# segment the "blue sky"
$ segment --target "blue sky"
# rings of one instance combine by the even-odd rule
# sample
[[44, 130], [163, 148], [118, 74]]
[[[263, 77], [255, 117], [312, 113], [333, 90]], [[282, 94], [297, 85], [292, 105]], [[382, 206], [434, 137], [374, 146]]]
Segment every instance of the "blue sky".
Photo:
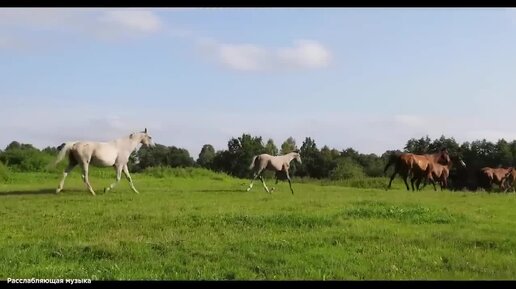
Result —
[[217, 149], [226, 149], [228, 139], [247, 133], [273, 139], [278, 146], [291, 135], [300, 146], [306, 136], [313, 137], [319, 147], [326, 145], [339, 149], [351, 147], [363, 153], [380, 153], [392, 149], [401, 149], [409, 138], [428, 135], [435, 139], [443, 134], [460, 142], [486, 138], [491, 141], [516, 139], [513, 114], [516, 103], [516, 9], [390, 8], [262, 8], [114, 9], [83, 8], [71, 9], [34, 8], [28, 9], [0, 8], [0, 148], [15, 140], [40, 147], [55, 146], [67, 140], [110, 140], [147, 127], [156, 143], [186, 148], [195, 159], [203, 144], [212, 144]]

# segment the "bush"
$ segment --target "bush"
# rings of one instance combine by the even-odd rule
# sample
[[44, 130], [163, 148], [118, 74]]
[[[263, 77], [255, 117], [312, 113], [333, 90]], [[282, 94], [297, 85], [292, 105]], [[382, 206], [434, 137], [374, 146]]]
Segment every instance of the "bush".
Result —
[[160, 166], [156, 167], [149, 167], [145, 169], [142, 173], [146, 175], [158, 178], [169, 178], [173, 177], [180, 178], [208, 178], [220, 180], [223, 180], [231, 178], [226, 174], [222, 173], [218, 173], [207, 169], [201, 168], [188, 167], [184, 168], [173, 168], [166, 166]]
[[51, 164], [55, 157], [47, 153], [42, 152], [36, 149], [22, 149], [14, 148], [16, 149], [5, 150], [0, 156], [0, 160], [10, 168], [15, 171], [25, 172], [34, 171], [45, 171], [50, 163]]
[[1, 162], [0, 163], [0, 181], [6, 182], [9, 178], [9, 168], [6, 166]]
[[344, 180], [354, 178], [360, 178], [365, 176], [362, 166], [361, 166], [352, 159], [348, 157], [340, 158], [335, 169], [330, 172], [330, 180]]
[[366, 188], [385, 189], [388, 183], [388, 179], [387, 179], [383, 177], [361, 177], [357, 178], [353, 178], [342, 180], [337, 181], [329, 182], [326, 184], [336, 185], [355, 188]]

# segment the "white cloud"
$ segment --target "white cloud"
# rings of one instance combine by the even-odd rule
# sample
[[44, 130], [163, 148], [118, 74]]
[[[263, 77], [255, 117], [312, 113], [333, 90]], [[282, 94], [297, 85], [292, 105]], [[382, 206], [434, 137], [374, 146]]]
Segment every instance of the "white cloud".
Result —
[[268, 48], [252, 44], [237, 44], [221, 43], [211, 40], [202, 39], [198, 41], [202, 48], [223, 65], [228, 68], [240, 71], [261, 71], [274, 70], [297, 69], [314, 69], [326, 67], [330, 64], [331, 56], [331, 52], [320, 43], [312, 40], [302, 40], [296, 41], [292, 47]]
[[[276, 71], [324, 68], [330, 64], [332, 56], [330, 51], [322, 44], [313, 40], [298, 40], [286, 47], [266, 47], [249, 43], [222, 43], [210, 40], [207, 41], [190, 30], [177, 27], [167, 27], [157, 14], [150, 10], [127, 8], [88, 9], [24, 8], [0, 10], [0, 49], [14, 49], [27, 48], [40, 49], [49, 45], [53, 47], [57, 43], [67, 43], [58, 41], [49, 42], [46, 33], [56, 33], [61, 36], [100, 39], [106, 41], [130, 40], [139, 37], [158, 33], [199, 43], [212, 58], [225, 67], [233, 70], [250, 72], [263, 71]], [[20, 31], [32, 33], [16, 33]]]
[[285, 64], [295, 67], [317, 68], [326, 66], [329, 64], [331, 56], [330, 52], [322, 45], [316, 41], [304, 40], [300, 40], [296, 42], [295, 47], [287, 48], [280, 48], [277, 53], [278, 59]]
[[412, 128], [417, 129], [423, 128], [427, 125], [427, 121], [424, 117], [420, 116], [412, 115], [395, 115], [393, 118], [396, 123], [402, 126], [404, 126], [408, 128]]
[[485, 139], [494, 142], [502, 138], [508, 141], [516, 140], [516, 134], [513, 130], [505, 129], [507, 130], [493, 129], [482, 129], [480, 130], [472, 130], [465, 133], [465, 135], [467, 139], [474, 140], [480, 140]]
[[[15, 9], [0, 9], [0, 48], [38, 47], [48, 44], [47, 37], [41, 37], [41, 32], [52, 33], [69, 37], [77, 35], [95, 39], [110, 40], [132, 39], [136, 37], [159, 32], [164, 28], [161, 20], [153, 11], [129, 9], [81, 9], [33, 8], [19, 8]], [[11, 34], [16, 35], [14, 38]], [[17, 33], [21, 31], [25, 33]]]
[[229, 67], [233, 69], [244, 71], [254, 71], [259, 70], [266, 66], [267, 57], [267, 53], [264, 49], [259, 47], [255, 45], [245, 44], [239, 45], [221, 44], [218, 49], [219, 56], [222, 63]]
[[137, 10], [116, 10], [114, 11], [108, 11], [103, 13], [98, 19], [101, 23], [107, 25], [111, 25], [125, 29], [137, 31], [142, 32], [154, 32], [158, 31], [161, 27], [161, 21], [156, 15], [149, 11]]
[[77, 16], [81, 15], [80, 10], [74, 11], [70, 9], [35, 8], [16, 8], [10, 9], [0, 9], [0, 27], [23, 27], [37, 29], [57, 28], [66, 23], [70, 23], [77, 20]]

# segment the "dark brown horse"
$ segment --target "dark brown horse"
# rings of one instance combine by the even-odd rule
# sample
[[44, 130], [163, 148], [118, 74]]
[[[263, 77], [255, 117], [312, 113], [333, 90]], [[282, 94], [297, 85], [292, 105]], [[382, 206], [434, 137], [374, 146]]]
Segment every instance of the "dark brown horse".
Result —
[[500, 168], [484, 167], [481, 169], [481, 173], [488, 181], [489, 186], [488, 191], [491, 188], [492, 184], [497, 184], [499, 187], [500, 191], [504, 191], [505, 189], [505, 182], [504, 182], [506, 175], [510, 172], [510, 168]]
[[[414, 176], [422, 176], [433, 183], [432, 168], [431, 164], [438, 163], [447, 165], [450, 161], [450, 158], [446, 147], [437, 152], [432, 154], [427, 154], [421, 155], [409, 153], [394, 154], [390, 156], [389, 160], [384, 169], [384, 174], [392, 164], [395, 164], [394, 172], [391, 176], [387, 189], [390, 188], [393, 180], [398, 173], [401, 176], [406, 186], [407, 190], [410, 190], [407, 180], [408, 176], [411, 176], [414, 181]], [[412, 182], [412, 190], [415, 191], [413, 180]]]

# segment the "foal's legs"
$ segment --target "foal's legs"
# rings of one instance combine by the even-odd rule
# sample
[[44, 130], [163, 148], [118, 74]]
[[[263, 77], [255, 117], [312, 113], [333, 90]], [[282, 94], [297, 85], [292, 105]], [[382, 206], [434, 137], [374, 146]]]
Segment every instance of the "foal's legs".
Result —
[[[281, 178], [280, 173], [282, 171], [276, 171], [275, 174], [275, 185], [277, 185], [279, 181], [280, 176]], [[274, 192], [275, 188], [276, 187], [271, 187], [270, 191], [273, 192]]]
[[418, 178], [417, 182], [416, 180], [416, 190], [420, 191], [421, 190], [425, 188], [427, 184], [427, 181], [425, 180], [423, 181], [422, 186], [423, 187], [419, 187], [421, 186], [422, 179], [421, 178]]
[[447, 182], [447, 178], [445, 177], [441, 180], [440, 185], [441, 183], [441, 190], [442, 192], [445, 188], [446, 190], [448, 186]]
[[128, 169], [127, 164], [123, 166], [123, 171], [130, 184], [131, 189], [136, 193], [139, 194], [139, 193], [136, 189], [134, 185]]
[[434, 187], [434, 191], [437, 191], [436, 186], [436, 182], [432, 176], [430, 175], [428, 176], [427, 177], [426, 181], [432, 183], [433, 187]]
[[267, 186], [266, 185], [264, 181], [264, 179], [261, 174], [259, 177], [262, 182], [263, 185], [265, 190], [270, 194], [271, 193]]
[[107, 192], [114, 188], [119, 182], [121, 178], [121, 174], [123, 169], [123, 166], [121, 165], [115, 165], [116, 175], [116, 182], [112, 183], [110, 186], [105, 188], [104, 191], [105, 192]]
[[89, 162], [84, 162], [82, 165], [83, 175], [83, 179], [88, 188], [90, 192], [93, 196], [97, 196], [96, 195], [89, 181], [88, 170]]
[[259, 170], [259, 171], [255, 173], [253, 177], [249, 186], [246, 191], [248, 192], [252, 189], [254, 181], [255, 181], [258, 176], [260, 176], [263, 170]]
[[285, 171], [287, 179], [288, 179], [289, 184], [292, 194], [294, 194], [294, 192], [292, 188], [291, 181], [291, 179], [289, 175], [288, 171], [289, 170]]
[[67, 176], [73, 169], [78, 164], [75, 162], [70, 161], [70, 162], [65, 170], [64, 169], [63, 176], [57, 189], [56, 188], [56, 193], [59, 193], [63, 188], [65, 180]]

